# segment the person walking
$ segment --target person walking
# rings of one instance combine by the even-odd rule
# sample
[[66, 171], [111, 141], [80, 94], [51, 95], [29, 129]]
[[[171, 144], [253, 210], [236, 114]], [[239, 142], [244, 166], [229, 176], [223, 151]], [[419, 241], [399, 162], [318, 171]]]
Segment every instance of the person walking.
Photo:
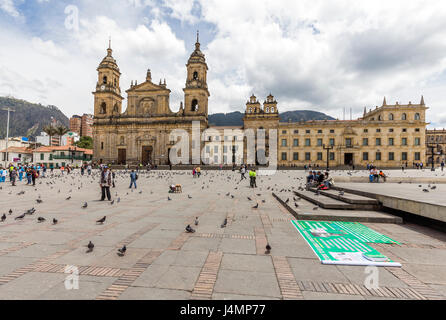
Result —
[[91, 175], [92, 167], [90, 163], [87, 168], [88, 175], [90, 176]]
[[102, 170], [101, 175], [100, 184], [102, 193], [101, 200], [102, 201], [104, 201], [106, 196], [109, 201], [111, 201], [110, 187], [112, 182], [112, 176], [107, 166]]
[[444, 166], [445, 164], [443, 160], [441, 163], [441, 171], [445, 170], [444, 169]]
[[255, 169], [253, 169], [249, 171], [250, 182], [250, 186], [253, 188], [254, 188], [258, 187], [256, 185], [256, 174]]
[[137, 187], [136, 182], [136, 181], [138, 178], [138, 176], [136, 172], [134, 171], [136, 170], [132, 170], [130, 174], [131, 181], [130, 184], [129, 188], [131, 189], [132, 187], [133, 184], [136, 190]]
[[245, 165], [244, 167], [243, 165], [240, 172], [241, 172], [241, 181], [248, 178], [245, 177], [246, 171]]

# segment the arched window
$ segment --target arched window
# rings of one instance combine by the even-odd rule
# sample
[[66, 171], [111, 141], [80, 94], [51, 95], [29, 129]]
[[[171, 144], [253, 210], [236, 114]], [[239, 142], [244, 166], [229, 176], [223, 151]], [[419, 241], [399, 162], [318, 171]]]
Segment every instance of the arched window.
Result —
[[191, 105], [191, 111], [197, 111], [198, 109], [198, 101], [195, 99], [193, 99]]
[[106, 104], [104, 101], [101, 105], [100, 112], [102, 114], [106, 114]]
[[193, 80], [198, 80], [198, 73], [196, 70], [193, 74]]
[[380, 114], [378, 117], [378, 121], [382, 121], [382, 116]]
[[271, 113], [274, 113], [275, 111], [274, 107], [271, 107]]
[[249, 113], [252, 113], [252, 108], [250, 106], [249, 111]]
[[416, 120], [420, 120], [420, 114], [418, 113], [416, 113], [414, 119]]
[[407, 116], [404, 112], [402, 115], [402, 120], [407, 120]]
[[113, 110], [113, 112], [118, 112], [118, 106], [119, 105], [115, 104]]
[[107, 76], [104, 76], [103, 79], [103, 84], [107, 84]]
[[118, 86], [117, 85], [117, 81], [115, 77], [114, 82], [114, 87]]
[[265, 112], [268, 113], [269, 113], [269, 107], [266, 107]]
[[389, 115], [389, 120], [394, 120], [394, 115], [392, 114]]

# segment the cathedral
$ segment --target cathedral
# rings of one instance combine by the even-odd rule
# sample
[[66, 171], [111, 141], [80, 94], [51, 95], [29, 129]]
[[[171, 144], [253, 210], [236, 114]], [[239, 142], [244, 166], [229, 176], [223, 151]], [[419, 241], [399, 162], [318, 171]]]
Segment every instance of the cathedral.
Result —
[[151, 71], [147, 71], [145, 82], [138, 84], [133, 82], [127, 92], [127, 110], [122, 113], [122, 104], [123, 98], [120, 87], [120, 71], [116, 61], [112, 55], [111, 44], [107, 50], [107, 56], [102, 60], [97, 69], [98, 80], [94, 94], [94, 160], [101, 163], [124, 164], [168, 164], [170, 149], [174, 146], [174, 142], [169, 141], [169, 133], [175, 129], [182, 129], [191, 134], [193, 120], [199, 122], [201, 130], [208, 128], [208, 99], [210, 95], [207, 84], [207, 66], [205, 56], [201, 51], [197, 33], [197, 41], [195, 47], [187, 63], [187, 77], [184, 89], [184, 108], [182, 103], [178, 112], [172, 112], [169, 105], [170, 91], [166, 86], [166, 82], [157, 84], [152, 82]]
[[[139, 84], [133, 81], [127, 91], [127, 110], [122, 112], [123, 98], [120, 87], [120, 71], [110, 45], [104, 58], [97, 69], [98, 79], [94, 93], [94, 123], [93, 128], [94, 160], [100, 163], [117, 164], [149, 164], [165, 165], [171, 163], [170, 150], [176, 146], [176, 141], [169, 141], [172, 130], [179, 129], [189, 134], [189, 153], [182, 163], [229, 164], [235, 163], [268, 164], [274, 163], [282, 167], [301, 167], [309, 164], [320, 167], [336, 167], [349, 166], [364, 167], [368, 164], [373, 164], [381, 168], [392, 168], [411, 165], [422, 162], [426, 164], [426, 124], [425, 113], [427, 109], [423, 96], [419, 104], [407, 103], [388, 104], [385, 98], [381, 106], [364, 111], [363, 117], [353, 120], [330, 120], [287, 122], [280, 122], [277, 100], [270, 94], [261, 105], [254, 93], [247, 102], [242, 127], [210, 127], [208, 123], [208, 99], [210, 95], [207, 84], [207, 66], [205, 56], [201, 51], [198, 35], [195, 48], [187, 62], [187, 76], [184, 89], [184, 100], [178, 112], [172, 112], [169, 106], [170, 91], [165, 82], [153, 83], [150, 70], [147, 71], [145, 82]], [[199, 149], [206, 152], [205, 158], [200, 151], [198, 159], [193, 155], [195, 148], [193, 138], [193, 123], [199, 123]], [[246, 133], [250, 130], [256, 132], [255, 157], [247, 155], [248, 140]], [[266, 135], [259, 135], [258, 129], [266, 129]], [[226, 132], [235, 132], [239, 135], [228, 136]], [[269, 145], [278, 147], [270, 150]], [[264, 158], [259, 163], [259, 155]]]

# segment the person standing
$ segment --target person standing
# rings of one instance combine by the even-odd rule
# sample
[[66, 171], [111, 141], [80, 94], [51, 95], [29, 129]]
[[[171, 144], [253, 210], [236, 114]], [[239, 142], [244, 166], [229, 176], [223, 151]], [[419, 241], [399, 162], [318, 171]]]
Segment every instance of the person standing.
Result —
[[444, 169], [445, 164], [443, 160], [441, 163], [441, 171], [445, 170]]
[[36, 179], [38, 175], [36, 170], [34, 167], [31, 172], [31, 176], [33, 184], [34, 187], [35, 185]]
[[196, 169], [196, 173], [198, 178], [200, 178], [201, 174], [201, 168], [198, 166]]
[[129, 188], [131, 189], [132, 187], [133, 184], [136, 190], [137, 187], [136, 182], [136, 181], [138, 178], [138, 176], [136, 172], [134, 171], [136, 170], [132, 170], [130, 174], [131, 181], [130, 184]]
[[19, 181], [21, 182], [23, 178], [23, 175], [24, 169], [22, 165], [20, 168], [19, 166]]
[[17, 170], [14, 168], [11, 172], [11, 178], [10, 180], [12, 184], [12, 186], [16, 186], [15, 181], [16, 183], [17, 175]]
[[91, 175], [92, 167], [90, 163], [87, 168], [88, 175], [90, 176]]
[[110, 187], [112, 182], [112, 175], [111, 175], [109, 170], [108, 167], [104, 167], [104, 168], [101, 173], [101, 177], [100, 184], [102, 193], [101, 200], [102, 201], [104, 201], [106, 196], [109, 201], [111, 201]]
[[115, 177], [116, 177], [115, 173], [112, 169], [110, 170], [112, 177], [112, 187], [115, 188]]

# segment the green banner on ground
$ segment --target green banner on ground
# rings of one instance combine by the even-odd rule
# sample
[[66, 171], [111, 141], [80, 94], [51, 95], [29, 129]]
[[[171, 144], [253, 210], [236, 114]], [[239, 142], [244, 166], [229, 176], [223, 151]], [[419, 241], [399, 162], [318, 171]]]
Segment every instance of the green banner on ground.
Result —
[[357, 222], [334, 222], [294, 220], [292, 223], [307, 242], [323, 264], [358, 265], [391, 266], [401, 267], [400, 263], [394, 262], [387, 257], [383, 255], [375, 249], [368, 245], [368, 243], [391, 243], [400, 244], [386, 236], [375, 231]]

